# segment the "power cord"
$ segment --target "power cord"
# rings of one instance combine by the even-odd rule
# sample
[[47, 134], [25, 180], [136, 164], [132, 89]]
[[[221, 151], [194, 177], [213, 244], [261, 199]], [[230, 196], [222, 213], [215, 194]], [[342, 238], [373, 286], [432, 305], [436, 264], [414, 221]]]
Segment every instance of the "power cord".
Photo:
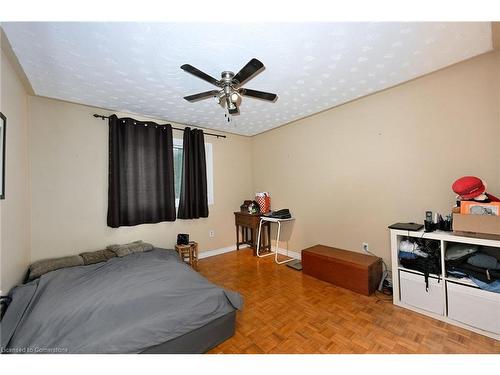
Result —
[[[380, 282], [379, 287], [376, 291], [376, 293], [378, 292], [383, 294], [387, 296], [392, 296], [392, 272], [388, 269], [387, 265], [382, 257], [380, 257], [377, 255], [366, 249], [364, 251], [369, 254], [376, 257], [381, 259], [383, 266], [382, 279]], [[387, 284], [386, 286], [383, 284]]]
[[377, 255], [368, 250], [365, 249], [364, 251], [369, 254], [376, 257], [381, 259], [384, 267], [384, 270], [383, 271], [387, 272], [388, 270], [388, 268], [382, 257], [380, 257]]

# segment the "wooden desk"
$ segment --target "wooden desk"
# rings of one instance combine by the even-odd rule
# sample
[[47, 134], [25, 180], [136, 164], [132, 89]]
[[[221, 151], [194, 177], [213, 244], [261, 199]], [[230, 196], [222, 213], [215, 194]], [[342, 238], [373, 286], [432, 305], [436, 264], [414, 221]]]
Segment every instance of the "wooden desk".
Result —
[[[252, 247], [254, 256], [256, 255], [256, 250], [257, 238], [261, 214], [251, 214], [244, 212], [234, 212], [235, 217], [236, 235], [236, 246], [238, 251], [241, 244], [247, 244]], [[271, 250], [270, 240], [271, 236], [269, 223], [266, 223], [267, 230], [263, 230], [263, 236], [261, 236], [261, 252], [270, 252]], [[240, 228], [242, 240], [240, 243]], [[268, 241], [263, 241], [265, 237]], [[267, 232], [267, 237], [265, 234]]]

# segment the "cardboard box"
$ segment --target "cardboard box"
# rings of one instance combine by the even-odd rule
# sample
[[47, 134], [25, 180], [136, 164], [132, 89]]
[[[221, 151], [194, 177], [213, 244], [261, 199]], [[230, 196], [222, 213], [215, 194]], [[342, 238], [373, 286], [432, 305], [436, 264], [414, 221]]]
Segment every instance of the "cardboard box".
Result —
[[453, 213], [453, 231], [458, 231], [478, 233], [491, 234], [496, 235], [500, 235], [500, 216], [477, 215], [467, 214], [469, 215]]

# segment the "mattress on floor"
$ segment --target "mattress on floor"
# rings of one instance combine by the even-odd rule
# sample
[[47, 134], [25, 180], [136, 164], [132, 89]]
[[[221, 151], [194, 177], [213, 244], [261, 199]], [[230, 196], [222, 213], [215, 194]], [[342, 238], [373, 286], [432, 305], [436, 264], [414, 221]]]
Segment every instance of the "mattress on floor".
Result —
[[141, 354], [203, 354], [234, 335], [235, 327], [236, 310], [214, 320], [201, 327], [166, 342], [149, 348], [141, 352]]
[[[205, 326], [242, 308], [243, 300], [239, 294], [216, 286], [182, 262], [173, 250], [155, 249], [149, 252], [131, 254], [121, 258], [113, 258], [105, 262], [92, 265], [72, 267], [50, 272], [31, 282], [15, 288], [10, 293], [12, 301], [1, 323], [1, 341], [4, 352], [11, 353], [39, 352], [44, 353], [139, 353], [173, 340]], [[227, 328], [220, 337], [227, 336]]]

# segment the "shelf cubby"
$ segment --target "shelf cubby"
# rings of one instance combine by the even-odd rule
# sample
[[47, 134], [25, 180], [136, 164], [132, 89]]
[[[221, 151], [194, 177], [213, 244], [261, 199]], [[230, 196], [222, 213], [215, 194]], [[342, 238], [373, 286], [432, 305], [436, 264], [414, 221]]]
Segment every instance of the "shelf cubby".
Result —
[[[500, 293], [488, 291], [479, 288], [471, 279], [454, 277], [446, 272], [445, 254], [448, 247], [453, 243], [477, 245], [480, 249], [488, 246], [494, 253], [497, 248], [500, 255], [500, 236], [496, 236], [437, 231], [433, 232], [415, 231], [409, 231], [391, 229], [391, 260], [392, 269], [398, 271], [393, 274], [393, 300], [394, 304], [466, 329], [500, 340]], [[405, 267], [400, 263], [398, 255], [401, 241], [408, 238], [414, 240], [431, 240], [439, 242], [440, 262], [440, 275], [430, 274], [426, 285], [425, 278], [423, 272]]]

